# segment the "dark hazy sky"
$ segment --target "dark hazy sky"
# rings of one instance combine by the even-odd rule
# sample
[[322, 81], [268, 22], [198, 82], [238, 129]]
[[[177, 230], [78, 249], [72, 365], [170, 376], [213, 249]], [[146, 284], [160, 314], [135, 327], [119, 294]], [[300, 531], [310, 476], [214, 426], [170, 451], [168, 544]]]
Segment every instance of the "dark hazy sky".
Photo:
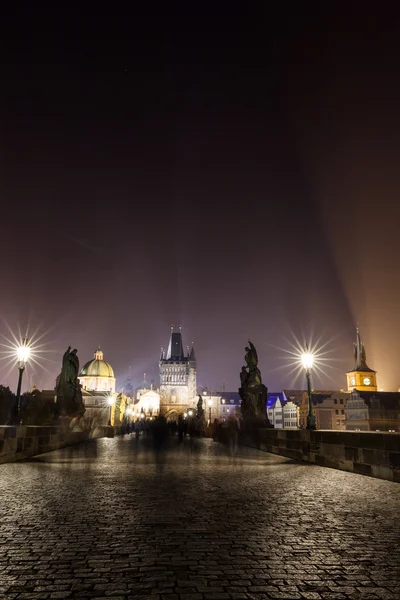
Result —
[[[183, 326], [184, 344], [196, 343], [199, 385], [237, 390], [247, 337], [257, 346], [263, 378], [271, 391], [302, 384], [291, 375], [282, 351], [295, 336], [321, 338], [332, 359], [327, 377], [314, 380], [315, 387], [345, 387], [344, 371], [351, 366], [355, 323], [359, 323], [371, 368], [377, 369], [380, 387], [395, 390], [400, 382], [399, 243], [399, 22], [394, 15], [380, 13], [382, 2], [370, 14], [360, 14], [360, 2], [250, 3], [249, 11], [232, 14], [231, 3], [216, 4], [212, 12], [159, 12], [150, 5], [146, 13], [98, 9], [82, 11], [62, 1], [50, 10], [42, 3], [13, 3], [3, 10], [1, 177], [1, 331], [39, 327], [51, 352], [47, 372], [36, 368], [33, 378], [39, 387], [52, 387], [66, 346], [77, 347], [81, 363], [88, 361], [99, 343], [121, 385], [131, 364], [133, 380], [140, 381], [144, 371], [158, 381], [158, 350], [168, 342], [170, 323]], [[15, 386], [16, 372], [0, 371], [3, 382]]]

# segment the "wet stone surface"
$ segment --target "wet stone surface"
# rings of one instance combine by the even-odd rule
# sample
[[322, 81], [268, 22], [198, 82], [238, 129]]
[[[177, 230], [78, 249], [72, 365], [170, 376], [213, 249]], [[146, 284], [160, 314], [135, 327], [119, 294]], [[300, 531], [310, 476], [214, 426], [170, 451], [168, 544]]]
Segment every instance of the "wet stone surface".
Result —
[[202, 600], [291, 599], [295, 600], [400, 599], [400, 485], [393, 483], [315, 466], [295, 464], [287, 459], [245, 448], [233, 459], [227, 456], [223, 448], [209, 440], [186, 441], [181, 445], [171, 439], [169, 451], [156, 457], [145, 441], [126, 436], [122, 438], [104, 439], [47, 454], [30, 461], [0, 466], [1, 493], [0, 512], [0, 598], [24, 600], [35, 599], [93, 598], [101, 599]]

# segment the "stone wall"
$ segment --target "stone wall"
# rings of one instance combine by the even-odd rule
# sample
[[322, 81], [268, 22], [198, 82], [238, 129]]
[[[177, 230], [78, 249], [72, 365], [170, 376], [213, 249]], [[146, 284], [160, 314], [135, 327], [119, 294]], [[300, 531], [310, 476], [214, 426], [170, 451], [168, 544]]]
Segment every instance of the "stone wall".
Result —
[[50, 451], [87, 440], [89, 437], [87, 433], [81, 432], [74, 432], [68, 429], [52, 426], [0, 426], [0, 464], [19, 460]]
[[400, 434], [367, 432], [337, 431], [325, 431], [258, 429], [252, 437], [246, 436], [243, 441], [250, 446], [299, 461], [309, 462], [318, 465], [352, 472], [397, 482], [400, 482]]

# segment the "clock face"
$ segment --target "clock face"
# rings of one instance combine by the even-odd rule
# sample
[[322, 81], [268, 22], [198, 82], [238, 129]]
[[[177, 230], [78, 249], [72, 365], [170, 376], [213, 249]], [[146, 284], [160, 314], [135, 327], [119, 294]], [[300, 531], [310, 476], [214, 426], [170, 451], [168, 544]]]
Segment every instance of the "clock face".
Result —
[[351, 385], [353, 385], [353, 387], [356, 383], [356, 381], [355, 377], [352, 377], [351, 380]]
[[370, 385], [371, 382], [369, 378], [364, 378], [363, 382], [366, 386]]

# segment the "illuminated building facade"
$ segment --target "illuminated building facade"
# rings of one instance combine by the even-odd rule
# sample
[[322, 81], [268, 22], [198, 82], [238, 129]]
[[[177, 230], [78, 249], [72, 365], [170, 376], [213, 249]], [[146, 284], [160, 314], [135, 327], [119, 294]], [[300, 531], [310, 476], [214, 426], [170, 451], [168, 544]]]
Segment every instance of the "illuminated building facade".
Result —
[[346, 411], [346, 430], [353, 431], [373, 431], [400, 432], [400, 393], [396, 392], [366, 392], [355, 390], [351, 394], [347, 402]]
[[355, 365], [353, 369], [347, 373], [347, 386], [349, 391], [359, 390], [360, 391], [377, 391], [377, 382], [376, 371], [369, 368], [366, 362], [366, 356], [365, 347], [361, 340], [358, 327], [357, 329], [356, 341], [354, 345], [354, 351]]
[[135, 419], [142, 417], [148, 418], [157, 416], [160, 412], [160, 397], [159, 390], [155, 389], [153, 380], [149, 383], [146, 379], [146, 373], [144, 373], [144, 379], [140, 385], [136, 389], [134, 403], [132, 404], [133, 416]]
[[82, 420], [82, 428], [85, 424], [93, 430], [99, 427], [110, 425], [120, 425], [122, 421], [128, 398], [123, 394], [116, 394], [116, 382], [113, 369], [110, 364], [104, 361], [103, 353], [99, 346], [95, 353], [93, 359], [84, 364], [79, 374], [79, 380], [82, 386], [82, 396], [86, 411]]
[[194, 407], [197, 401], [196, 390], [196, 359], [193, 347], [184, 354], [181, 330], [175, 332], [172, 326], [170, 336], [167, 352], [162, 349], [159, 363], [160, 377], [160, 413], [170, 420], [176, 420], [179, 415]]
[[[316, 428], [324, 430], [346, 430], [346, 415], [345, 410], [349, 394], [348, 392], [328, 391], [313, 391], [311, 397], [313, 414], [316, 420]], [[299, 406], [299, 424], [300, 428], [307, 428], [308, 403], [308, 396], [307, 392], [303, 392], [302, 400]]]
[[267, 401], [267, 415], [269, 421], [274, 428], [291, 429], [297, 429], [299, 426], [299, 409], [292, 399], [288, 399], [284, 391], [277, 393], [269, 393]]

